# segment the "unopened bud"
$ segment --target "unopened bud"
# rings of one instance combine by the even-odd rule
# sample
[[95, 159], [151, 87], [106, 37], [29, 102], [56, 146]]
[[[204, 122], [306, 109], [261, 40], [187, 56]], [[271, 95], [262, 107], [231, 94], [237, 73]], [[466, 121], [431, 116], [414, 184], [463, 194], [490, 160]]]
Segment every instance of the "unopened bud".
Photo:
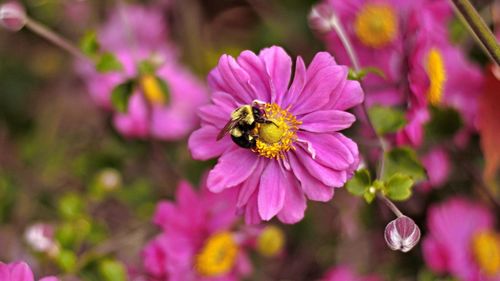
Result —
[[393, 250], [398, 250], [404, 252], [408, 252], [419, 242], [421, 234], [420, 230], [413, 220], [410, 217], [402, 216], [392, 221], [386, 226], [385, 231], [385, 239], [388, 246]]
[[120, 173], [118, 170], [111, 168], [106, 168], [101, 171], [98, 176], [98, 181], [101, 186], [107, 191], [112, 191], [118, 189], [122, 184], [122, 178]]
[[54, 229], [51, 225], [42, 223], [37, 223], [32, 225], [26, 230], [25, 235], [25, 240], [30, 247], [34, 250], [38, 252], [42, 252], [51, 255], [55, 255], [59, 250], [57, 244], [54, 239]]
[[264, 256], [271, 257], [275, 256], [282, 252], [285, 242], [285, 235], [281, 229], [272, 225], [270, 225], [263, 228], [260, 234], [257, 239], [257, 250], [260, 254]]
[[332, 31], [337, 21], [337, 18], [331, 6], [327, 4], [320, 4], [313, 6], [308, 16], [309, 26], [314, 30], [321, 33], [326, 33]]
[[23, 7], [19, 4], [15, 2], [11, 2], [0, 5], [0, 25], [6, 29], [12, 31], [18, 31], [23, 28], [27, 21], [27, 17]]

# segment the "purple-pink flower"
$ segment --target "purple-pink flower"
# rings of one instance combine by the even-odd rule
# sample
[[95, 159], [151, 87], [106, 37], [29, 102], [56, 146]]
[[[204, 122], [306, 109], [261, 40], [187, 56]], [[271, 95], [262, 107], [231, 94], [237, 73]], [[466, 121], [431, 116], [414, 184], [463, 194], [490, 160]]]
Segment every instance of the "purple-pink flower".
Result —
[[[24, 262], [17, 262], [6, 264], [0, 262], [0, 281], [35, 281], [33, 273], [29, 266]], [[50, 277], [46, 277], [39, 280], [40, 281], [58, 281], [59, 279], [55, 277], [51, 276]]]
[[423, 254], [426, 264], [434, 271], [438, 273], [446, 273], [465, 281], [487, 281], [500, 280], [500, 234], [494, 230], [494, 217], [488, 209], [478, 203], [460, 198], [453, 198], [430, 208], [427, 220], [428, 232], [423, 241]]
[[[324, 52], [318, 53], [307, 68], [301, 57], [297, 58], [292, 82], [292, 59], [282, 48], [274, 46], [263, 50], [257, 55], [250, 51], [243, 51], [237, 59], [227, 55], [222, 56], [216, 68], [210, 72], [208, 79], [212, 92], [212, 104], [200, 107], [202, 127], [191, 135], [188, 144], [194, 159], [203, 160], [219, 157], [217, 165], [210, 171], [207, 182], [208, 188], [215, 193], [228, 189], [238, 190], [237, 207], [245, 216], [246, 223], [256, 223], [262, 220], [269, 220], [275, 216], [284, 223], [295, 223], [303, 218], [306, 207], [306, 197], [312, 200], [325, 202], [331, 199], [335, 188], [343, 186], [358, 166], [359, 158], [357, 144], [338, 131], [349, 128], [355, 120], [354, 115], [345, 111], [363, 102], [363, 92], [358, 82], [347, 80], [348, 67], [337, 64], [332, 56]], [[255, 146], [249, 149], [241, 147], [231, 140], [230, 134], [217, 141], [217, 136], [232, 117], [232, 112], [242, 106], [254, 104], [257, 99], [263, 115], [269, 122], [258, 124], [250, 134], [255, 138]]]
[[362, 277], [353, 271], [349, 266], [345, 265], [340, 265], [338, 266], [332, 267], [325, 275], [321, 280], [322, 281], [381, 281], [382, 279], [377, 276], [373, 275]]
[[422, 183], [421, 185], [424, 190], [428, 190], [431, 188], [438, 188], [445, 184], [448, 179], [450, 173], [451, 165], [449, 157], [445, 149], [441, 147], [436, 147], [427, 153], [422, 157], [422, 163], [426, 169], [428, 177], [428, 180]]
[[[137, 6], [125, 6], [117, 13], [112, 15], [109, 21], [103, 26], [98, 35], [103, 51], [112, 51], [123, 67], [122, 71], [115, 71], [104, 73], [97, 72], [91, 64], [79, 63], [78, 69], [85, 82], [91, 96], [97, 104], [112, 111], [113, 107], [111, 96], [114, 89], [119, 85], [128, 81], [134, 81], [134, 88], [127, 105], [126, 112], [115, 112], [114, 119], [114, 124], [117, 130], [125, 136], [136, 138], [146, 138], [150, 137], [162, 140], [178, 140], [188, 135], [199, 123], [199, 119], [196, 113], [196, 108], [207, 101], [205, 88], [196, 77], [185, 68], [179, 64], [173, 47], [168, 45], [168, 39], [166, 35], [166, 28], [161, 12]], [[166, 90], [163, 86], [161, 81], [165, 82]]]
[[165, 201], [158, 204], [153, 219], [154, 223], [162, 229], [162, 233], [155, 237], [143, 250], [143, 262], [147, 275], [151, 276], [153, 280], [176, 280], [180, 281], [187, 280], [238, 280], [251, 271], [250, 263], [246, 255], [244, 245], [245, 240], [240, 233], [233, 229], [237, 220], [235, 202], [237, 194], [234, 190], [228, 190], [218, 194], [211, 193], [204, 186], [198, 194], [187, 182], [181, 182], [177, 189], [176, 198], [176, 203]]

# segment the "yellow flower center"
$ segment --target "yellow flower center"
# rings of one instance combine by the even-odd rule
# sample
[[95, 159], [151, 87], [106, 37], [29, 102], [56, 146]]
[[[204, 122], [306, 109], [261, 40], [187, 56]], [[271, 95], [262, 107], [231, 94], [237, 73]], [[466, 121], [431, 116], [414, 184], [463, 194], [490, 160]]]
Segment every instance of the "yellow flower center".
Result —
[[165, 104], [167, 101], [166, 94], [163, 89], [158, 78], [151, 74], [147, 74], [140, 78], [140, 83], [144, 93], [144, 95], [148, 101], [152, 104], [156, 104], [161, 105]]
[[261, 123], [257, 124], [256, 129], [258, 137], [256, 141], [256, 146], [253, 150], [262, 156], [276, 159], [284, 157], [284, 153], [294, 148], [293, 143], [297, 138], [296, 133], [301, 122], [296, 120], [295, 116], [286, 110], [274, 103], [272, 104], [267, 103], [264, 106], [265, 117], [272, 123]]
[[238, 251], [238, 246], [231, 233], [226, 231], [215, 234], [208, 238], [204, 246], [196, 257], [195, 268], [200, 275], [208, 277], [214, 277], [229, 273], [232, 269], [235, 263]]
[[258, 238], [257, 243], [257, 249], [260, 254], [264, 256], [271, 257], [276, 255], [280, 253], [284, 246], [285, 241], [285, 237], [283, 231], [279, 228], [275, 226], [266, 226], [261, 233]]
[[356, 35], [364, 45], [375, 48], [380, 48], [393, 41], [397, 34], [398, 27], [396, 14], [392, 7], [388, 4], [380, 3], [372, 3], [370, 4], [366, 4], [357, 15], [354, 25]]
[[437, 105], [441, 102], [443, 93], [444, 85], [446, 78], [446, 73], [444, 61], [441, 52], [436, 48], [431, 48], [427, 57], [427, 61], [426, 68], [430, 83], [429, 88], [427, 94], [428, 101], [433, 105]]
[[483, 231], [478, 233], [473, 236], [472, 243], [473, 253], [476, 261], [484, 273], [491, 276], [495, 275], [500, 272], [500, 236], [492, 231]]

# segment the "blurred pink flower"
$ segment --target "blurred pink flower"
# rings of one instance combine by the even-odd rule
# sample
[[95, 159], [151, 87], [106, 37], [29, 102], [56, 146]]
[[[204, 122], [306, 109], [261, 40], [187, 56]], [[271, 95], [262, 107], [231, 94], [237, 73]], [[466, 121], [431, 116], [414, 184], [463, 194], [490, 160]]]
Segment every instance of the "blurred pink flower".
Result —
[[176, 192], [176, 202], [159, 202], [152, 221], [162, 229], [162, 233], [152, 240], [143, 250], [143, 263], [148, 275], [152, 276], [158, 280], [216, 280], [220, 281], [227, 280], [238, 280], [252, 270], [240, 237], [238, 232], [232, 231], [237, 219], [235, 204], [237, 193], [233, 190], [228, 190], [218, 194], [211, 193], [205, 187], [197, 194], [187, 182], [181, 182]]
[[[196, 113], [196, 109], [207, 101], [206, 90], [196, 77], [178, 63], [176, 57], [171, 48], [165, 47], [167, 40], [161, 12], [135, 6], [125, 6], [106, 23], [99, 34], [100, 42], [104, 51], [112, 51], [123, 66], [123, 70], [104, 73], [97, 72], [92, 65], [81, 63], [77, 65], [78, 71], [84, 79], [91, 96], [97, 104], [112, 111], [111, 95], [114, 88], [122, 83], [132, 80], [136, 82], [136, 86], [129, 100], [126, 113], [116, 113], [114, 117], [114, 125], [120, 133], [127, 137], [140, 138], [152, 137], [162, 140], [178, 140], [188, 135], [199, 123], [199, 119]], [[150, 75], [142, 72], [140, 64], [145, 62], [156, 66], [154, 73]], [[168, 89], [168, 99], [162, 98], [163, 90], [153, 76], [164, 80]], [[122, 20], [130, 20], [130, 30]], [[145, 79], [153, 80], [153, 82], [145, 85]]]
[[[207, 184], [210, 191], [219, 192], [231, 188], [239, 191], [237, 206], [244, 215], [247, 223], [256, 223], [277, 216], [283, 223], [296, 223], [303, 218], [306, 207], [306, 197], [312, 200], [325, 202], [331, 199], [336, 187], [342, 187], [358, 166], [359, 158], [357, 145], [338, 131], [349, 128], [355, 120], [355, 116], [345, 111], [363, 102], [363, 92], [358, 82], [347, 80], [347, 67], [338, 65], [330, 54], [322, 52], [316, 55], [307, 69], [301, 57], [297, 58], [294, 77], [292, 82], [292, 60], [282, 48], [274, 46], [263, 50], [257, 55], [250, 51], [243, 51], [237, 59], [227, 55], [222, 56], [217, 67], [207, 77], [212, 90], [212, 104], [200, 108], [202, 127], [190, 136], [189, 147], [194, 158], [200, 160], [219, 157], [218, 163], [209, 173]], [[237, 145], [227, 136], [217, 141], [217, 135], [231, 118], [231, 113], [240, 106], [251, 104], [255, 99], [265, 103], [263, 110], [266, 117], [275, 123], [258, 125], [255, 148], [245, 149]]]
[[378, 277], [373, 275], [371, 276], [362, 277], [355, 273], [349, 266], [344, 265], [340, 265], [338, 266], [332, 267], [325, 275], [321, 280], [322, 281], [381, 281], [382, 279]]
[[500, 235], [493, 230], [494, 225], [493, 216], [487, 209], [479, 204], [460, 198], [453, 198], [430, 208], [427, 220], [428, 232], [423, 242], [423, 252], [424, 260], [431, 269], [438, 273], [446, 273], [465, 281], [487, 281], [500, 280]]
[[[29, 266], [24, 262], [18, 262], [7, 264], [0, 262], [0, 281], [33, 281], [34, 279], [33, 273]], [[58, 278], [51, 276], [53, 277], [46, 277], [39, 280], [40, 281], [58, 281]]]
[[448, 155], [444, 149], [440, 147], [435, 147], [430, 151], [422, 157], [422, 163], [426, 169], [428, 177], [428, 180], [421, 184], [424, 190], [428, 190], [431, 188], [436, 188], [440, 187], [445, 184], [448, 179], [450, 172], [450, 160]]
[[52, 225], [44, 223], [35, 223], [27, 228], [24, 234], [24, 238], [28, 245], [36, 251], [45, 253], [51, 256], [56, 256], [59, 252], [59, 247], [57, 243], [54, 238], [54, 228]]

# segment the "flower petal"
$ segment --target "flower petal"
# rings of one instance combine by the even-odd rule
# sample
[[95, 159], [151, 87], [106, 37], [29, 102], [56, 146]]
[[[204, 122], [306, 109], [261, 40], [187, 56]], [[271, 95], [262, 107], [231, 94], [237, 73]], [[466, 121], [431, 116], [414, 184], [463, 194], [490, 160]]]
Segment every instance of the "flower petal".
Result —
[[350, 150], [337, 138], [330, 134], [319, 134], [307, 132], [299, 132], [298, 134], [299, 138], [309, 141], [315, 150], [316, 154], [315, 160], [319, 163], [327, 167], [337, 170], [343, 170], [348, 169], [355, 160]]
[[243, 208], [245, 209], [244, 214], [245, 223], [248, 225], [255, 224], [257, 224], [261, 222], [261, 218], [259, 214], [257, 200], [258, 202], [257, 194], [259, 193], [255, 192], [253, 194], [248, 201], [245, 207]]
[[306, 200], [304, 194], [300, 188], [298, 183], [290, 172], [287, 176], [285, 173], [285, 179], [288, 179], [288, 182], [285, 187], [286, 189], [284, 203], [283, 207], [278, 214], [278, 219], [284, 223], [292, 224], [297, 222], [303, 219], [306, 207], [307, 207]]
[[344, 86], [339, 93], [335, 93], [331, 96], [331, 100], [328, 104], [328, 108], [331, 108], [339, 110], [346, 110], [351, 108], [362, 103], [364, 98], [364, 93], [358, 81], [347, 80]]
[[29, 266], [24, 262], [17, 262], [19, 263], [14, 263], [10, 265], [10, 275], [11, 279], [9, 280], [24, 281], [33, 281], [34, 279], [33, 274]]
[[332, 199], [334, 192], [334, 188], [325, 185], [317, 179], [310, 175], [294, 154], [289, 154], [289, 159], [294, 175], [300, 180], [302, 190], [310, 200], [318, 201], [322, 202], [326, 202]]
[[259, 54], [259, 56], [265, 63], [266, 72], [270, 76], [272, 83], [271, 90], [271, 102], [281, 103], [281, 99], [286, 92], [289, 84], [291, 74], [292, 62], [290, 57], [283, 48], [275, 46], [271, 46], [273, 47], [263, 49]]
[[264, 63], [257, 55], [250, 51], [243, 51], [237, 59], [238, 64], [249, 74], [250, 78], [250, 82], [255, 88], [257, 96], [255, 97], [258, 99], [266, 102], [271, 100], [271, 78], [266, 70]]
[[[239, 208], [244, 206], [255, 191], [259, 185], [260, 179], [260, 177], [256, 176], [252, 177], [250, 177], [245, 181], [241, 184], [241, 187], [239, 191], [237, 202], [237, 207]], [[259, 175], [261, 175], [263, 171], [265, 161], [257, 161], [259, 162], [256, 167], [254, 173], [254, 174]]]
[[216, 166], [209, 173], [207, 181], [207, 186], [209, 190], [216, 193], [228, 188], [235, 186], [245, 181], [254, 171], [259, 159], [255, 155], [254, 153], [248, 150], [237, 147], [227, 151], [220, 157]]
[[320, 181], [327, 186], [332, 187], [339, 187], [343, 186], [347, 179], [347, 175], [346, 171], [340, 170], [335, 170], [324, 166], [319, 163], [311, 158], [311, 157], [301, 146], [296, 149], [297, 156], [301, 161], [308, 172], [314, 177]]
[[295, 67], [295, 72], [293, 81], [287, 93], [283, 98], [282, 104], [284, 109], [294, 104], [300, 95], [306, 83], [307, 76], [306, 73], [306, 68], [303, 60], [301, 57], [297, 57]]
[[301, 117], [301, 121], [303, 122], [300, 127], [301, 129], [312, 132], [317, 132], [321, 133], [328, 132], [333, 132], [345, 129], [350, 127], [356, 119], [354, 115], [350, 113], [344, 111], [336, 110], [325, 110], [319, 111], [312, 112]]
[[316, 55], [306, 71], [307, 79], [306, 83], [300, 95], [292, 107], [292, 112], [297, 115], [299, 115], [315, 111], [321, 108], [329, 102], [330, 97], [341, 82], [346, 80], [346, 70], [342, 67], [336, 64], [336, 63], [331, 55], [325, 52], [321, 52]]
[[229, 137], [225, 137], [217, 142], [216, 138], [220, 130], [212, 126], [207, 125], [193, 132], [189, 138], [188, 142], [188, 146], [190, 151], [193, 158], [197, 160], [207, 160], [216, 157], [220, 155], [229, 148], [234, 146], [232, 142]]
[[287, 178], [283, 174], [283, 170], [279, 165], [278, 161], [272, 160], [268, 160], [267, 167], [265, 167], [261, 176], [258, 193], [258, 208], [261, 219], [265, 220], [269, 220], [277, 214], [282, 209], [284, 202]]
[[251, 103], [256, 97], [256, 91], [250, 83], [250, 77], [247, 72], [240, 67], [233, 57], [224, 54], [220, 59], [218, 65], [209, 75], [209, 83], [215, 87], [214, 90], [219, 90], [227, 93], [234, 97], [234, 98], [238, 103], [247, 104]]

